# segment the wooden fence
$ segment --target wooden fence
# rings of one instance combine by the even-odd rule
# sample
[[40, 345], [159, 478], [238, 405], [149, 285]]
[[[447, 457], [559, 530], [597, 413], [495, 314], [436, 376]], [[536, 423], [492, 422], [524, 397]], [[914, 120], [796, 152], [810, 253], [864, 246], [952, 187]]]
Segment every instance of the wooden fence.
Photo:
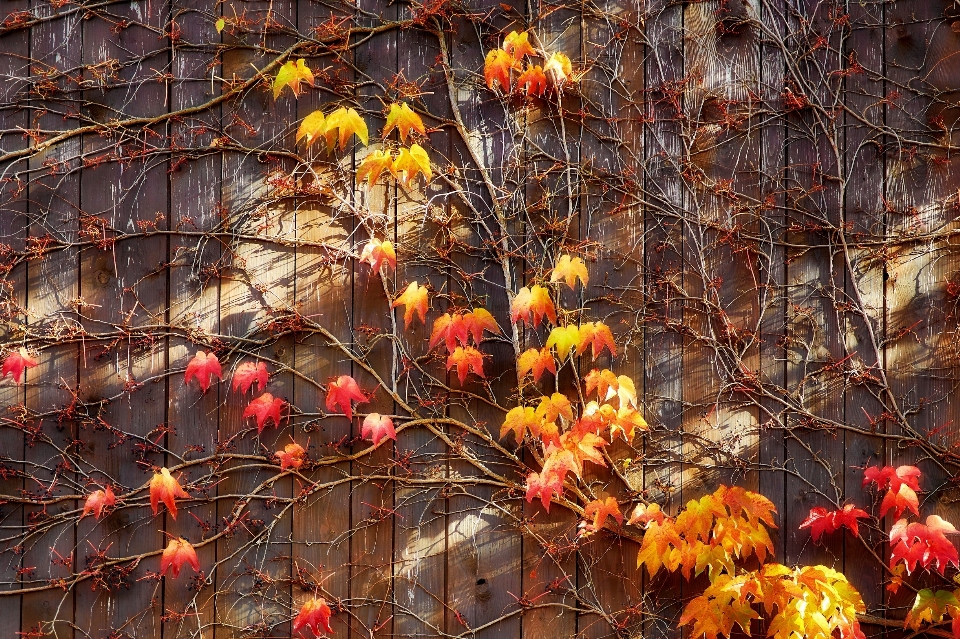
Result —
[[[953, 166], [960, 85], [960, 13], [953, 2], [772, 0], [518, 2], [251, 0], [6, 0], [0, 25], [0, 344], [38, 354], [24, 384], [0, 383], [0, 593], [0, 637], [285, 637], [300, 604], [319, 592], [334, 606], [334, 636], [602, 637], [675, 635], [684, 600], [703, 586], [674, 577], [650, 579], [636, 568], [636, 541], [610, 531], [579, 538], [575, 511], [523, 501], [524, 470], [495, 447], [504, 410], [519, 403], [511, 339], [485, 341], [487, 381], [461, 387], [427, 347], [430, 323], [445, 309], [484, 305], [509, 334], [509, 291], [542, 277], [562, 248], [588, 257], [591, 286], [557, 297], [581, 319], [602, 319], [614, 330], [619, 354], [600, 363], [635, 379], [650, 432], [610, 447], [610, 469], [592, 468], [583, 490], [615, 494], [625, 509], [644, 499], [671, 511], [726, 482], [766, 494], [779, 509], [776, 558], [785, 564], [824, 563], [846, 573], [868, 602], [871, 635], [895, 631], [914, 593], [888, 593], [886, 533], [875, 523], [816, 546], [799, 526], [813, 507], [855, 503], [876, 514], [875, 495], [860, 487], [866, 464], [916, 464], [922, 471], [921, 512], [958, 520], [957, 460], [960, 267], [956, 244], [959, 178]], [[424, 116], [434, 179], [415, 187], [353, 184], [353, 171], [368, 150], [327, 153], [294, 140], [300, 119], [334, 103], [357, 107], [377, 139], [388, 103], [403, 99]], [[531, 28], [541, 50], [569, 55], [575, 72], [562, 98], [504, 97], [484, 86], [483, 58], [512, 29]], [[265, 360], [274, 374], [266, 390], [290, 403], [289, 419], [258, 437], [226, 381], [203, 393], [182, 374], [197, 350], [216, 351], [228, 376], [241, 360]], [[373, 399], [356, 410], [396, 415], [398, 440], [369, 452], [357, 417], [327, 416], [325, 385], [342, 373], [354, 376]], [[191, 490], [177, 517], [152, 517], [145, 486], [157, 466], [175, 467]], [[203, 577], [154, 578], [168, 534], [197, 544]], [[431, 283], [432, 308], [427, 325], [405, 330], [389, 299], [413, 280]], [[270, 83], [283, 61], [301, 57], [314, 69], [317, 86], [273, 99]], [[383, 280], [357, 258], [372, 235], [397, 244], [398, 270]], [[122, 500], [107, 518], [79, 517], [84, 494], [110, 482]], [[312, 463], [301, 475], [279, 472], [272, 454], [292, 439], [308, 449]], [[568, 370], [553, 390], [573, 392], [576, 380]], [[534, 471], [538, 459], [529, 447], [518, 457]], [[528, 329], [520, 339], [542, 344], [543, 333]]]

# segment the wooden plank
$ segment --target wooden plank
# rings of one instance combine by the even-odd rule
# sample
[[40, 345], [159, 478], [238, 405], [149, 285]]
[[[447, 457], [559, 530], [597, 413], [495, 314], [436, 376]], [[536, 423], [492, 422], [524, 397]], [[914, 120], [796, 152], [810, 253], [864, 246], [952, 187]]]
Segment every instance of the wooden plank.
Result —
[[[220, 403], [241, 401], [238, 395], [229, 395], [229, 386], [217, 384], [200, 394], [195, 381], [184, 385], [181, 373], [203, 345], [189, 342], [187, 335], [216, 335], [220, 333], [220, 280], [213, 275], [222, 261], [221, 243], [208, 237], [172, 235], [170, 242], [170, 289], [169, 324], [177, 329], [168, 342], [168, 358], [171, 374], [167, 382], [168, 423], [171, 429], [167, 437], [167, 467], [214, 455], [219, 439]], [[213, 141], [221, 116], [219, 107], [171, 126], [172, 142], [183, 149], [182, 155], [171, 156], [169, 229], [192, 232], [215, 232], [221, 229], [220, 215], [222, 160], [220, 154], [192, 155]], [[216, 542], [207, 540], [218, 531], [217, 502], [198, 503], [176, 521], [167, 520], [166, 534], [184, 537], [195, 546], [203, 575], [210, 583], [198, 589], [199, 581], [185, 568], [186, 576], [165, 580], [163, 596], [164, 638], [206, 639], [214, 635], [215, 599]], [[200, 105], [219, 95], [219, 86], [208, 81], [210, 54], [193, 49], [190, 45], [220, 41], [214, 25], [203, 12], [209, 6], [198, 0], [186, 3], [185, 8], [194, 9], [179, 20], [184, 47], [173, 47], [172, 60], [174, 80], [170, 93], [172, 111]], [[208, 487], [215, 479], [208, 465], [188, 466], [183, 472], [184, 482]], [[224, 361], [222, 366], [227, 381], [236, 362]], [[217, 497], [217, 488], [213, 486], [206, 496]]]

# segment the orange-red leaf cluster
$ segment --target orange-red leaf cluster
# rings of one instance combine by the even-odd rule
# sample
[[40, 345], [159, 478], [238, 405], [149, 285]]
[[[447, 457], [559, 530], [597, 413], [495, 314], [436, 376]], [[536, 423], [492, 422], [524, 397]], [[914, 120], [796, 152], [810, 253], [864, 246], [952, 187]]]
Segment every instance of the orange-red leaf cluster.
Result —
[[812, 537], [816, 544], [824, 533], [831, 533], [843, 527], [848, 528], [854, 536], [859, 536], [858, 518], [869, 518], [869, 514], [851, 504], [847, 504], [841, 509], [831, 511], [823, 507], [816, 507], [812, 508], [807, 519], [803, 521], [799, 527], [801, 529], [810, 528]]
[[164, 576], [171, 567], [174, 579], [178, 577], [184, 564], [189, 564], [195, 572], [200, 572], [200, 567], [199, 560], [196, 552], [193, 546], [185, 539], [181, 537], [175, 539], [171, 539], [162, 554], [159, 573]]
[[341, 375], [336, 380], [329, 383], [325, 403], [327, 409], [333, 412], [342, 412], [347, 418], [352, 420], [352, 402], [365, 403], [369, 401], [368, 397], [365, 395], [354, 378], [347, 375]]

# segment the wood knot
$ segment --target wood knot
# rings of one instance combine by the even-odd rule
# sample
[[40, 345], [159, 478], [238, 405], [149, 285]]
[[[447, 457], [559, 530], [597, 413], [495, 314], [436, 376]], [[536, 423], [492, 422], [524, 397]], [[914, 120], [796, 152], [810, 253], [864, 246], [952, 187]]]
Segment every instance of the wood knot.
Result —
[[479, 578], [476, 582], [475, 592], [477, 600], [484, 602], [489, 601], [493, 596], [486, 578]]

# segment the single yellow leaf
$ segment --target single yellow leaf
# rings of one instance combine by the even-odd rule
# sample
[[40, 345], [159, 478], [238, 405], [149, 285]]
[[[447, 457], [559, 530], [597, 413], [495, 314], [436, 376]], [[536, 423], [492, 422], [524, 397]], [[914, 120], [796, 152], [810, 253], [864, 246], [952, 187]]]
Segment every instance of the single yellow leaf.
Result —
[[281, 68], [276, 77], [273, 86], [273, 91], [275, 100], [279, 97], [285, 86], [289, 86], [293, 92], [295, 97], [299, 96], [301, 82], [307, 82], [310, 86], [314, 86], [314, 77], [312, 72], [306, 65], [304, 59], [300, 58], [295, 62], [291, 60], [286, 62]]
[[405, 142], [408, 135], [411, 129], [416, 131], [422, 135], [426, 135], [426, 129], [419, 115], [412, 110], [406, 103], [393, 103], [390, 108], [382, 135], [385, 139], [394, 128], [398, 129], [401, 141]]
[[225, 27], [226, 23], [224, 18], [220, 17], [216, 22], [215, 26], [218, 33], [221, 33]]
[[403, 184], [407, 185], [421, 172], [428, 182], [432, 177], [432, 172], [429, 157], [426, 151], [418, 144], [413, 144], [409, 149], [405, 148], [401, 149], [399, 156], [393, 163], [393, 173], [398, 174], [402, 171], [404, 174]]

